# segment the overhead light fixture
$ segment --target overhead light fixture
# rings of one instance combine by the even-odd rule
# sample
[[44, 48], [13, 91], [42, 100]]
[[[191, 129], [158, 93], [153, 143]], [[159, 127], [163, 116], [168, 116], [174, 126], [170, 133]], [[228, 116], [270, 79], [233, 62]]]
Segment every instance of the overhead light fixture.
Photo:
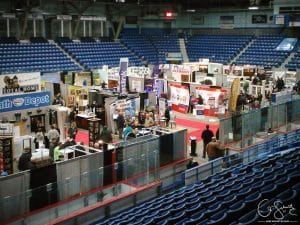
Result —
[[194, 9], [188, 9], [185, 11], [190, 12], [196, 12], [196, 10]]
[[251, 6], [247, 8], [250, 10], [258, 10], [260, 8], [257, 6]]

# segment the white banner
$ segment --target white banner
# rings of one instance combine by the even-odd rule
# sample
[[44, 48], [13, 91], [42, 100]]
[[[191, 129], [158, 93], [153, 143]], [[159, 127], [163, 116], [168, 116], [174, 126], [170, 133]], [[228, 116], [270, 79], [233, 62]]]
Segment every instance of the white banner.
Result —
[[135, 77], [139, 77], [142, 78], [146, 77], [150, 75], [150, 69], [147, 67], [128, 67], [127, 70], [127, 76]]
[[33, 92], [39, 92], [40, 90], [40, 84], [41, 80], [39, 71], [35, 73], [27, 73], [15, 74], [1, 75], [0, 78], [0, 85], [1, 95], [8, 95], [24, 93]]
[[177, 105], [181, 104], [189, 106], [189, 91], [188, 87], [176, 84], [171, 83], [170, 86], [170, 92], [171, 96], [170, 101], [171, 99], [172, 103]]
[[218, 108], [219, 105], [223, 105], [224, 103], [226, 92], [226, 90], [222, 89], [211, 88], [205, 87], [196, 87], [196, 96], [197, 98], [200, 94], [204, 102], [202, 103], [205, 105], [209, 105], [211, 109], [212, 108]]

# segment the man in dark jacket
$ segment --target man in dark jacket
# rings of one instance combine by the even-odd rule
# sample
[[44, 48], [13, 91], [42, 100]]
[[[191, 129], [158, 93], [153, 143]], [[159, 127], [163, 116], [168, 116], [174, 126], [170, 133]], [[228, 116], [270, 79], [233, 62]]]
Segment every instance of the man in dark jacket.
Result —
[[119, 134], [119, 139], [123, 139], [123, 130], [125, 126], [125, 121], [124, 117], [123, 112], [119, 112], [119, 114], [116, 120], [116, 122]]
[[25, 148], [22, 154], [19, 159], [18, 166], [19, 171], [23, 171], [35, 168], [35, 165], [31, 162], [31, 158], [32, 156], [30, 148]]
[[110, 130], [108, 130], [107, 126], [104, 126], [99, 138], [97, 138], [101, 140], [105, 143], [112, 143], [113, 137], [112, 139], [112, 134]]
[[201, 135], [201, 137], [203, 140], [203, 158], [206, 158], [206, 148], [207, 144], [211, 141], [213, 136], [214, 136], [213, 132], [209, 129], [209, 125], [206, 125], [206, 130], [203, 131]]

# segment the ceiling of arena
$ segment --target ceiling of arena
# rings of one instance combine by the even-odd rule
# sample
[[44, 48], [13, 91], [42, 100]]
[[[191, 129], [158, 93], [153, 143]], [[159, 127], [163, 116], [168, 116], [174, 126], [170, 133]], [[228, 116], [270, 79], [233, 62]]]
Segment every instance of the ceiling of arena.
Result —
[[[117, 5], [134, 4], [141, 7], [145, 6], [148, 7], [152, 5], [167, 4], [169, 5], [180, 6], [185, 9], [205, 9], [228, 8], [246, 8], [250, 5], [269, 6], [274, 0], [54, 0], [59, 3], [65, 2], [63, 3], [71, 3], [75, 5], [78, 4], [80, 5], [85, 4], [98, 4]], [[19, 6], [27, 4], [33, 5], [32, 4], [41, 6], [49, 3], [50, 2], [47, 0], [13, 0], [10, 2]], [[52, 3], [55, 1], [51, 1]]]

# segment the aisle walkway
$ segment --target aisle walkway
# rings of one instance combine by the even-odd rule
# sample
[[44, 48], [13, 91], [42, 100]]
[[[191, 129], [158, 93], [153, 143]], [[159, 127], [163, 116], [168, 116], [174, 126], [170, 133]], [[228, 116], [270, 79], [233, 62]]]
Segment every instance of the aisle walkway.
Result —
[[[201, 116], [203, 117], [196, 117], [190, 114], [186, 114], [176, 113], [175, 111], [176, 117], [176, 128], [172, 128], [175, 129], [187, 129], [188, 133], [187, 134], [187, 140], [188, 146], [187, 145], [188, 153], [189, 155], [190, 151], [190, 137], [192, 136], [196, 137], [197, 141], [197, 145], [196, 152], [198, 156], [193, 158], [199, 163], [203, 163], [208, 159], [202, 159], [203, 144], [201, 136], [202, 133], [205, 128], [206, 124], [210, 124], [210, 129], [213, 131], [214, 135], [219, 127], [219, 122], [217, 118], [213, 117]], [[85, 143], [85, 145], [88, 145], [88, 132], [87, 130], [79, 129], [75, 140], [77, 142], [81, 142], [81, 141]], [[114, 141], [114, 142], [118, 141], [118, 135], [113, 135]]]

